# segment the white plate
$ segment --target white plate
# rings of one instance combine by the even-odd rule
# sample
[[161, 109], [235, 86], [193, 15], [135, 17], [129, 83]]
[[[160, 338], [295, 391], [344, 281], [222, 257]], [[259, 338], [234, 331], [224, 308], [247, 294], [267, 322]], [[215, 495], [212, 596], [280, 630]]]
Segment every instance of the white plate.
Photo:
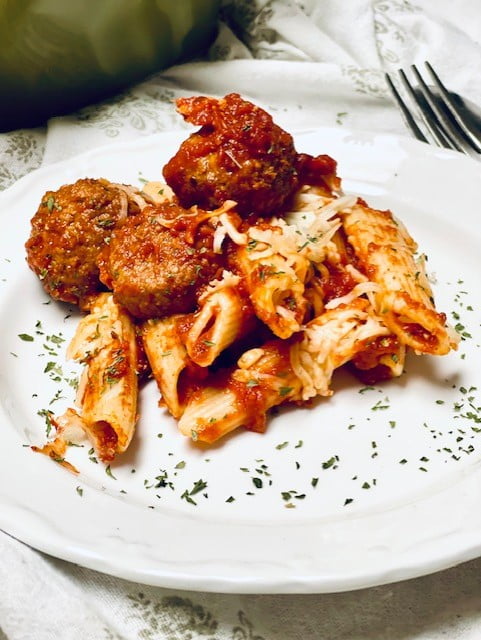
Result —
[[[71, 337], [79, 317], [66, 306], [48, 301], [37, 280], [26, 266], [23, 245], [29, 233], [29, 221], [45, 191], [86, 176], [135, 183], [142, 177], [159, 180], [164, 162], [173, 154], [185, 133], [161, 135], [94, 151], [28, 175], [1, 196], [2, 233], [0, 239], [0, 403], [1, 407], [0, 526], [7, 532], [42, 551], [103, 572], [146, 583], [170, 587], [225, 592], [333, 592], [381, 584], [440, 570], [481, 554], [481, 429], [480, 308], [481, 240], [479, 214], [481, 166], [461, 156], [390, 136], [326, 129], [297, 135], [298, 151], [328, 153], [337, 158], [346, 191], [362, 194], [372, 205], [392, 208], [404, 221], [429, 258], [429, 269], [436, 274], [435, 294], [438, 306], [465, 335], [458, 352], [443, 358], [411, 356], [401, 379], [366, 390], [345, 372], [335, 375], [335, 395], [308, 408], [282, 411], [271, 419], [264, 435], [241, 430], [212, 448], [195, 446], [179, 434], [174, 423], [157, 404], [157, 390], [152, 382], [142, 391], [141, 420], [131, 449], [112, 466], [113, 477], [89, 459], [88, 448], [71, 448], [68, 457], [81, 471], [77, 477], [27, 447], [45, 441], [45, 424], [38, 412], [50, 408], [58, 413], [72, 403], [74, 392], [65, 381], [76, 369], [63, 361], [64, 344], [51, 336]], [[185, 494], [200, 479], [208, 486], [187, 501]], [[21, 340], [19, 334], [31, 334], [33, 341]], [[163, 476], [166, 487], [155, 486]], [[56, 362], [63, 370], [50, 369]]]

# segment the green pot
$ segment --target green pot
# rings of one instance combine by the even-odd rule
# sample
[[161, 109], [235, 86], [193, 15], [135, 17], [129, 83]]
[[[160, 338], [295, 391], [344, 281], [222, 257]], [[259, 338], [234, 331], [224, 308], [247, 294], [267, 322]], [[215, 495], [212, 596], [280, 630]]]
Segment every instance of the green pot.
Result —
[[0, 130], [39, 125], [53, 115], [66, 113], [114, 94], [154, 72], [203, 52], [215, 35], [216, 21], [220, 0], [0, 0]]

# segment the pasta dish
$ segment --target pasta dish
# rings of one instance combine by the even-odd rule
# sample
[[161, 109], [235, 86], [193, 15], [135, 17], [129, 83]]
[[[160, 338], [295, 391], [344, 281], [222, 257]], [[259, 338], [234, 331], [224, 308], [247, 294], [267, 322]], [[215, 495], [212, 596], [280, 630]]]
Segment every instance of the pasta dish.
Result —
[[306, 405], [318, 396], [330, 397], [334, 371], [347, 366], [363, 384], [373, 384], [402, 375], [407, 350], [417, 354], [444, 355], [457, 348], [458, 334], [448, 326], [445, 315], [436, 309], [423, 255], [405, 227], [390, 211], [376, 210], [360, 197], [344, 194], [334, 158], [297, 153], [292, 136], [277, 125], [266, 111], [232, 93], [220, 99], [200, 96], [178, 99], [176, 108], [186, 121], [201, 128], [187, 137], [162, 170], [164, 180], [146, 183], [142, 188], [109, 182], [107, 178], [83, 178], [44, 195], [31, 222], [31, 233], [26, 245], [28, 263], [51, 298], [78, 305], [84, 312], [66, 355], [84, 365], [75, 404], [62, 415], [51, 417], [56, 437], [36, 450], [62, 462], [68, 446], [86, 434], [100, 459], [107, 463], [129, 447], [139, 416], [139, 391], [147, 379], [156, 379], [160, 402], [176, 420], [181, 433], [195, 441], [211, 444], [239, 427], [261, 432], [265, 429], [269, 410], [283, 404]]

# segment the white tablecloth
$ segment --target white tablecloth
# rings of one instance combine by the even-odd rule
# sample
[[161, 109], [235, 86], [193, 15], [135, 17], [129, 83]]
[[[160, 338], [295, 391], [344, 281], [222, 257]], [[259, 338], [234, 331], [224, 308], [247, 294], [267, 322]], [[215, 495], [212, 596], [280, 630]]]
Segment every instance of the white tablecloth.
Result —
[[[233, 90], [267, 108], [281, 125], [290, 130], [323, 125], [407, 134], [385, 86], [382, 72], [429, 59], [451, 88], [481, 105], [481, 20], [479, 0], [348, 0], [226, 0], [223, 7], [218, 37], [206, 59], [174, 67], [104, 102], [66, 117], [52, 119], [46, 128], [16, 131], [0, 135], [0, 188], [5, 188], [33, 169], [109, 142], [131, 139], [185, 126], [172, 108], [172, 100], [180, 95], [205, 94], [223, 95]], [[185, 592], [149, 587], [117, 579], [43, 555], [4, 534], [0, 534], [0, 627], [7, 640], [46, 640], [51, 638], [97, 640], [165, 638], [169, 640], [274, 640], [307, 639], [334, 640], [481, 639], [481, 560], [411, 581], [340, 594], [282, 596], [228, 595]]]

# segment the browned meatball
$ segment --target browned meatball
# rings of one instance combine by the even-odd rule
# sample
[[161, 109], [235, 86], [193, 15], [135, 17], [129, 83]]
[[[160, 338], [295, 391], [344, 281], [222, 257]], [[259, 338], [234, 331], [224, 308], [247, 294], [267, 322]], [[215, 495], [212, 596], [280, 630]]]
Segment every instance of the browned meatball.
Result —
[[[174, 203], [145, 208], [139, 215], [128, 219], [113, 232], [109, 245], [103, 253], [100, 265], [102, 281], [114, 292], [114, 298], [134, 316], [143, 319], [194, 311], [199, 288], [216, 276], [221, 267], [221, 256], [212, 252], [213, 229], [207, 224], [199, 224], [190, 216], [183, 216], [186, 212]], [[200, 218], [203, 212], [199, 211]]]
[[237, 211], [243, 215], [255, 214], [262, 215], [278, 214], [297, 186], [298, 178], [295, 165], [296, 155], [292, 136], [274, 123], [272, 117], [262, 109], [234, 93], [219, 99], [204, 97], [183, 98], [177, 101], [177, 108], [187, 122], [198, 125], [202, 128], [184, 141], [175, 155], [165, 166], [163, 172], [164, 177], [185, 208], [196, 204], [207, 209], [214, 209], [228, 199], [235, 200], [238, 204]]
[[46, 192], [37, 211], [31, 221], [31, 235], [26, 243], [27, 261], [31, 269], [38, 275], [46, 292], [56, 299], [80, 305], [91, 295], [105, 288], [100, 281], [97, 260], [99, 252], [108, 242], [113, 229], [120, 219], [131, 213], [139, 212], [137, 205], [128, 199], [126, 193], [121, 189], [102, 179], [81, 179], [73, 184], [65, 185], [54, 191]]

